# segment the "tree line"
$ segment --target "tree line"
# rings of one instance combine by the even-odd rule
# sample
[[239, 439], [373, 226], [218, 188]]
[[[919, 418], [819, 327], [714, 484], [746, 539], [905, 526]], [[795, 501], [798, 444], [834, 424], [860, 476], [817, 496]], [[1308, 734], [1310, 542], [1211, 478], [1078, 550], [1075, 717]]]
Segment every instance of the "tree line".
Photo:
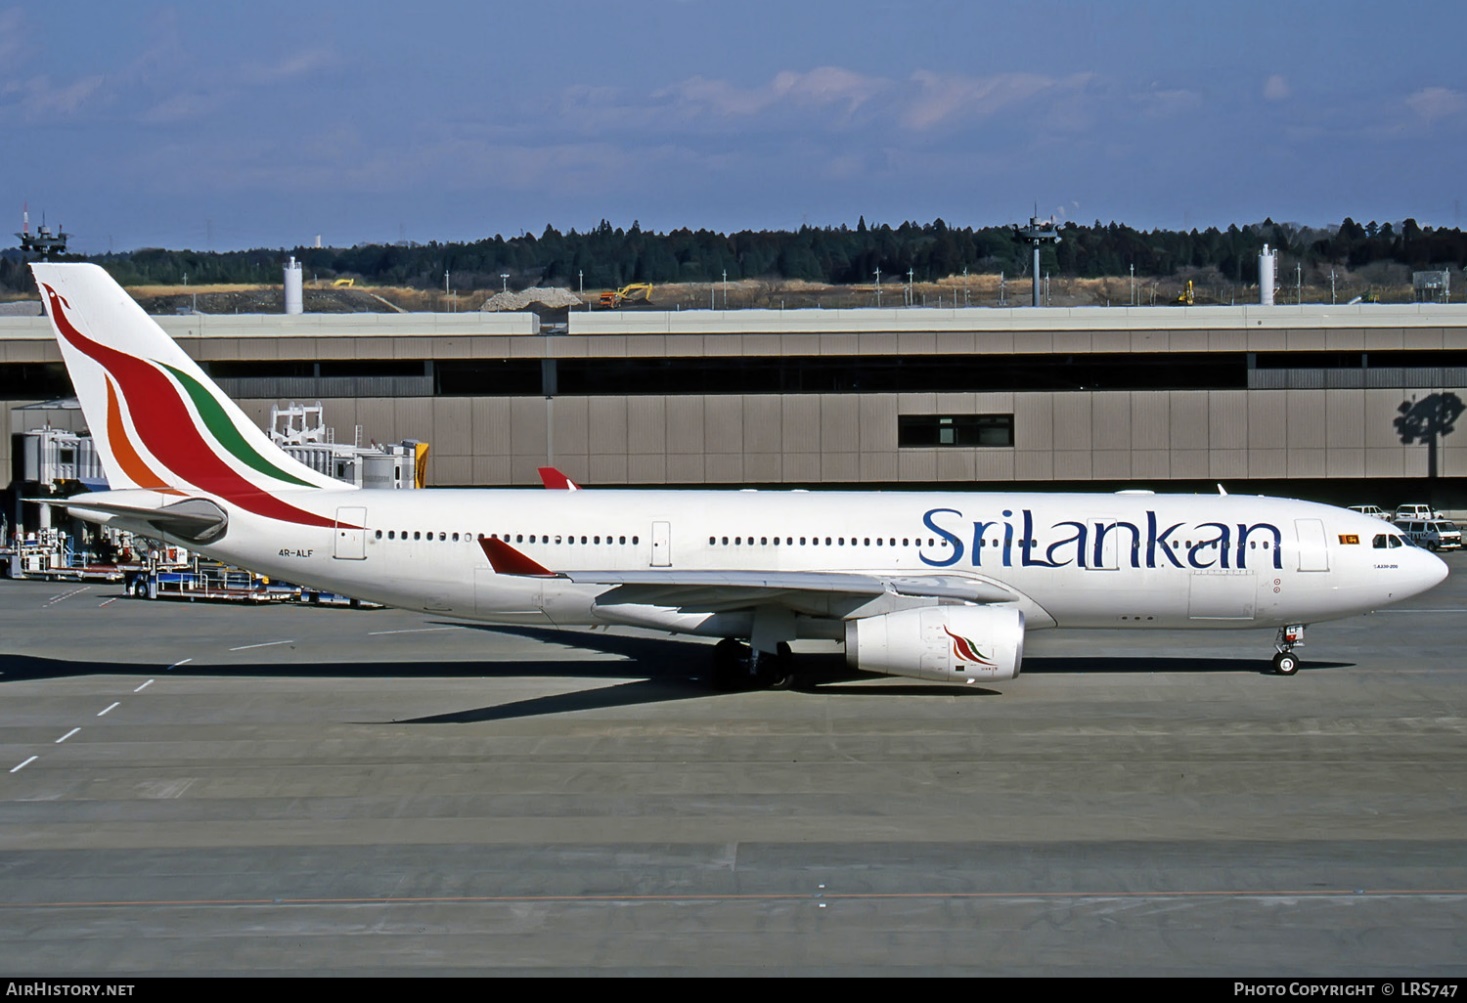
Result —
[[[348, 248], [261, 249], [223, 252], [147, 249], [63, 260], [92, 260], [104, 265], [123, 285], [237, 283], [278, 283], [285, 256], [294, 254], [308, 278], [352, 277], [372, 284], [442, 289], [446, 273], [456, 289], [544, 286], [593, 289], [615, 287], [631, 282], [714, 282], [758, 278], [783, 278], [843, 285], [872, 283], [879, 271], [883, 279], [928, 281], [964, 273], [1028, 276], [1032, 254], [1008, 226], [952, 227], [940, 218], [930, 223], [867, 224], [863, 216], [854, 227], [802, 227], [793, 231], [741, 231], [728, 234], [683, 228], [664, 233], [616, 226], [605, 220], [584, 233], [547, 226], [542, 233], [458, 243], [363, 244]], [[1041, 271], [1059, 277], [1137, 276], [1158, 278], [1208, 268], [1239, 284], [1257, 283], [1257, 256], [1265, 243], [1281, 252], [1281, 267], [1358, 269], [1381, 261], [1422, 269], [1461, 268], [1467, 264], [1467, 236], [1459, 229], [1423, 227], [1414, 220], [1361, 224], [1347, 217], [1338, 227], [1316, 228], [1269, 220], [1240, 227], [1140, 231], [1120, 223], [1058, 224], [1061, 241], [1042, 250]], [[0, 255], [0, 289], [28, 292], [32, 284], [18, 250]]]

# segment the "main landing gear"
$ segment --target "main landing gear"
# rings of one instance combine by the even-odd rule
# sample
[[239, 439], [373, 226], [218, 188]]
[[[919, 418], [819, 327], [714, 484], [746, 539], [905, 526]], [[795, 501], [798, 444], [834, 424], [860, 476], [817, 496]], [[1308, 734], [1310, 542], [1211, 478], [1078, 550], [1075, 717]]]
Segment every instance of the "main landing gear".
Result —
[[788, 642], [779, 642], [774, 653], [761, 652], [735, 638], [725, 638], [714, 647], [712, 663], [712, 685], [715, 690], [726, 691], [761, 688], [777, 690], [790, 689], [795, 683], [793, 656]]
[[1291, 676], [1297, 672], [1300, 664], [1298, 656], [1293, 653], [1294, 647], [1303, 647], [1304, 625], [1291, 625], [1280, 628], [1275, 644], [1276, 652], [1272, 660], [1273, 669], [1278, 675]]

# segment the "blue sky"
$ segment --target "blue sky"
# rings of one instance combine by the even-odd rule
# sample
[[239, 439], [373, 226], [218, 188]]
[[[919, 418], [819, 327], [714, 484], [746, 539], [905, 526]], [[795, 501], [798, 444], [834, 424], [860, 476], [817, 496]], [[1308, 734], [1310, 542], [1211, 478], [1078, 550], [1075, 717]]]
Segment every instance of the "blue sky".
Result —
[[643, 228], [784, 228], [942, 218], [959, 225], [1009, 224], [1031, 214], [1181, 229], [1273, 218], [1316, 225], [1414, 216], [1425, 225], [1462, 225], [1467, 119], [1467, 5], [1459, 3], [1265, 2], [1061, 2], [665, 0], [495, 2], [174, 4], [65, 1], [0, 3], [0, 217], [18, 220], [21, 204], [76, 233], [74, 247], [91, 253], [148, 246], [207, 249], [371, 242], [453, 240], [640, 221]]

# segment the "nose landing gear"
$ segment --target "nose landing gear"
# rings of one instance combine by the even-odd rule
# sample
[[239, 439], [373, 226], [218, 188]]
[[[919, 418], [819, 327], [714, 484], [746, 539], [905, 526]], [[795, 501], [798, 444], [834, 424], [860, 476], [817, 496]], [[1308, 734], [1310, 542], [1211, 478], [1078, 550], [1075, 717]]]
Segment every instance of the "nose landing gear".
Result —
[[1289, 625], [1279, 629], [1275, 645], [1276, 652], [1271, 663], [1276, 674], [1286, 676], [1294, 675], [1298, 670], [1300, 664], [1298, 656], [1293, 653], [1294, 648], [1303, 646], [1304, 625]]

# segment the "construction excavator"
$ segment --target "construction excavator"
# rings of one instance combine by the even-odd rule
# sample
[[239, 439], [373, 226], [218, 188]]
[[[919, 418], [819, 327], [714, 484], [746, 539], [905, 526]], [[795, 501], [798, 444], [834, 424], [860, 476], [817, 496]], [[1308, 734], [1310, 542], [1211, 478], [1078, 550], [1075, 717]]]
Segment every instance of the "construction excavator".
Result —
[[609, 290], [602, 293], [599, 299], [599, 306], [603, 308], [614, 309], [629, 303], [645, 303], [650, 304], [653, 287], [652, 283], [632, 283], [615, 290]]

